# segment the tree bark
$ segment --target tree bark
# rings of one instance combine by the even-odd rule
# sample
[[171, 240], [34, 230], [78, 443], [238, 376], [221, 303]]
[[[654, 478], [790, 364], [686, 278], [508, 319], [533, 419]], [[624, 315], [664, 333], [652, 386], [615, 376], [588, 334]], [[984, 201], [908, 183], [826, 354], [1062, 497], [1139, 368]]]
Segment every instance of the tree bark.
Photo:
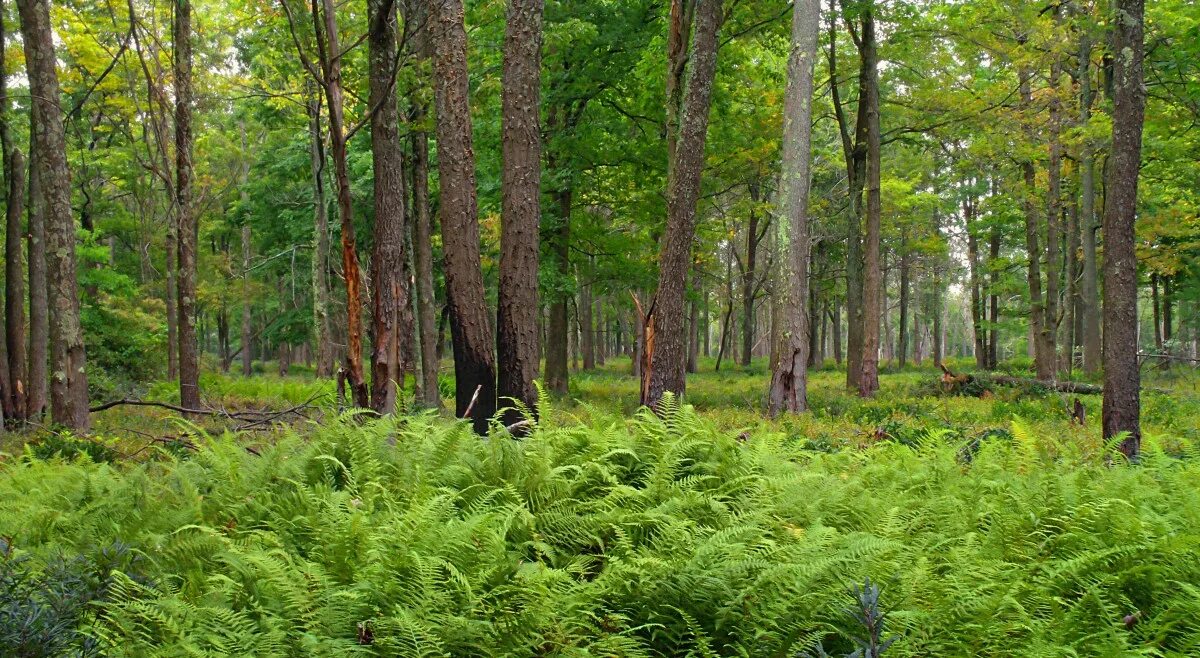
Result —
[[[1030, 328], [1036, 371], [1038, 379], [1051, 380], [1055, 372], [1054, 355], [1045, 353], [1046, 342], [1043, 338], [1045, 329], [1046, 303], [1043, 296], [1040, 266], [1042, 251], [1040, 244], [1039, 225], [1034, 199], [1036, 191], [1036, 179], [1034, 162], [1026, 158], [1021, 164], [1024, 182], [1023, 197], [1023, 207], [1025, 218], [1026, 249], [1028, 257], [1027, 278], [1030, 300], [1029, 316]], [[1031, 79], [1032, 74], [1028, 67], [1023, 65], [1019, 72], [1020, 109], [1027, 113], [1032, 103]], [[1026, 138], [1031, 144], [1037, 140], [1031, 124], [1026, 119], [1024, 128]], [[1024, 43], [1023, 37], [1019, 42]]]
[[[1095, 209], [1095, 157], [1093, 144], [1085, 135], [1081, 147], [1080, 170], [1080, 235], [1083, 257], [1081, 283], [1081, 297], [1083, 364], [1085, 373], [1094, 374], [1099, 371], [1102, 358], [1100, 306], [1099, 301], [1097, 247], [1096, 233], [1098, 228]], [[1085, 129], [1090, 119], [1092, 100], [1090, 63], [1091, 53], [1091, 41], [1085, 27], [1080, 40], [1079, 74], [1080, 96], [1080, 123]]]
[[[1057, 335], [1061, 319], [1060, 306], [1060, 280], [1062, 268], [1061, 224], [1062, 220], [1062, 203], [1061, 182], [1062, 176], [1061, 105], [1058, 96], [1058, 81], [1063, 66], [1056, 56], [1051, 65], [1049, 81], [1049, 148], [1047, 170], [1048, 189], [1047, 193], [1046, 278], [1045, 315], [1041, 329], [1041, 355], [1046, 359], [1050, 377], [1056, 376], [1059, 370], [1058, 363]], [[1055, 8], [1056, 23], [1060, 23], [1061, 8]]]
[[[502, 159], [503, 165], [501, 247], [497, 320], [498, 393], [506, 407], [505, 397], [536, 411], [537, 393], [534, 383], [539, 365], [538, 324], [538, 279], [541, 167], [540, 98], [543, 0], [509, 0], [504, 47], [502, 94]], [[521, 414], [513, 411], [502, 419], [506, 426], [521, 421]]]
[[[437, 346], [438, 340], [437, 313], [433, 277], [433, 261], [431, 216], [429, 202], [429, 151], [428, 134], [422, 130], [414, 130], [411, 137], [413, 153], [412, 182], [414, 213], [413, 239], [419, 337], [421, 357], [422, 401], [425, 406], [440, 409], [442, 405], [438, 380], [440, 361]], [[418, 125], [423, 122], [425, 108], [420, 104], [411, 124]]]
[[[330, 316], [331, 299], [329, 277], [329, 257], [330, 249], [328, 204], [326, 194], [326, 159], [324, 137], [321, 128], [321, 98], [316, 89], [309, 86], [306, 92], [308, 96], [306, 105], [309, 122], [311, 173], [313, 181], [313, 253], [312, 257], [313, 315], [313, 328], [316, 351], [316, 377], [327, 378], [334, 376], [335, 353], [333, 349]], [[248, 331], [249, 317], [244, 315], [243, 332]], [[244, 355], [244, 367], [248, 370], [249, 365]], [[244, 254], [248, 263], [249, 251]]]
[[911, 256], [906, 244], [900, 258], [900, 269], [899, 316], [898, 363], [901, 368], [906, 367], [909, 351], [909, 319], [911, 290], [910, 269]]
[[409, 282], [403, 275], [407, 258], [405, 246], [406, 221], [404, 178], [398, 109], [394, 84], [398, 49], [397, 40], [398, 26], [396, 6], [394, 0], [368, 0], [369, 106], [374, 109], [371, 119], [371, 134], [374, 192], [373, 252], [371, 261], [372, 311], [371, 406], [377, 414], [390, 414], [396, 410], [399, 389], [404, 384], [403, 355], [404, 337], [411, 332]]
[[660, 278], [651, 313], [654, 335], [654, 345], [643, 391], [642, 403], [656, 409], [665, 392], [684, 395], [686, 386], [685, 359], [686, 348], [684, 296], [685, 278], [689, 269], [699, 195], [718, 46], [718, 33], [724, 17], [722, 0], [697, 0], [690, 72], [684, 93], [675, 161], [671, 163], [667, 194], [667, 225], [659, 258]]
[[878, 366], [883, 287], [880, 247], [881, 227], [881, 152], [880, 107], [877, 45], [875, 35], [874, 6], [872, 2], [864, 8], [862, 18], [861, 55], [866, 73], [865, 96], [867, 118], [866, 215], [866, 233], [864, 244], [863, 267], [864, 271], [863, 288], [862, 373], [858, 383], [859, 396], [870, 397], [879, 389]]
[[198, 218], [194, 209], [192, 159], [193, 140], [192, 127], [192, 93], [191, 0], [176, 0], [174, 16], [174, 55], [175, 127], [176, 201], [178, 265], [177, 297], [179, 356], [179, 384], [181, 406], [191, 409], [200, 408], [199, 363], [196, 324]]
[[757, 259], [758, 247], [762, 237], [758, 232], [759, 219], [756, 207], [759, 201], [759, 187], [756, 179], [748, 185], [751, 202], [746, 240], [746, 258], [742, 274], [742, 350], [741, 365], [750, 366], [755, 335], [755, 302], [757, 283]]
[[1126, 433], [1120, 447], [1123, 453], [1132, 460], [1137, 460], [1140, 450], [1140, 376], [1137, 357], [1137, 263], [1135, 249], [1135, 225], [1144, 115], [1145, 91], [1143, 87], [1144, 31], [1144, 0], [1117, 0], [1114, 20], [1115, 42], [1113, 124], [1112, 141], [1103, 228], [1105, 239], [1103, 320], [1104, 326], [1104, 365], [1103, 435], [1107, 439]]
[[48, 377], [47, 373], [49, 334], [45, 208], [37, 155], [38, 140], [34, 136], [31, 140], [30, 150], [28, 214], [29, 234], [28, 240], [29, 298], [29, 351], [28, 384], [25, 417], [31, 420], [40, 419], [45, 413], [48, 395]]
[[1001, 238], [999, 227], [993, 224], [990, 232], [989, 243], [990, 285], [991, 283], [990, 300], [990, 326], [988, 346], [987, 370], [994, 370], [998, 368], [998, 344], [1000, 279], [1002, 273], [997, 265], [1000, 256]]
[[[26, 393], [29, 383], [27, 375], [28, 356], [26, 352], [25, 325], [25, 279], [22, 237], [22, 221], [25, 210], [25, 160], [20, 151], [14, 147], [5, 159], [5, 175], [8, 183], [6, 215], [6, 289], [5, 320], [6, 342], [9, 376], [11, 413], [5, 415], [20, 422], [26, 418], [27, 406]], [[7, 143], [7, 119], [3, 117], [0, 121], [0, 132], [4, 135], [0, 142]], [[0, 103], [0, 113], [8, 113], [6, 96]], [[0, 63], [0, 81], [4, 78], [3, 63]], [[4, 46], [4, 39], [0, 35], [0, 51]], [[0, 15], [0, 25], [4, 21]]]
[[484, 434], [496, 409], [496, 376], [493, 336], [489, 320], [480, 262], [479, 227], [468, 93], [467, 48], [462, 0], [434, 0], [431, 18], [433, 29], [433, 67], [437, 113], [437, 139], [441, 194], [440, 213], [445, 259], [446, 286], [454, 351], [456, 382], [456, 414], [462, 418], [477, 395], [471, 418], [477, 433]]
[[780, 358], [773, 373], [768, 398], [768, 410], [772, 417], [782, 412], [797, 413], [807, 410], [807, 372], [810, 349], [811, 318], [809, 312], [809, 266], [811, 243], [808, 213], [808, 198], [810, 185], [812, 104], [814, 69], [820, 25], [820, 0], [797, 0], [794, 8], [784, 113], [782, 182], [784, 208], [788, 221], [787, 266], [784, 270], [787, 290]]
[[75, 227], [70, 200], [71, 190], [62, 113], [59, 103], [60, 93], [48, 0], [19, 0], [18, 5], [32, 104], [32, 132], [41, 190], [41, 204], [45, 212], [47, 270], [51, 359], [53, 366], [50, 390], [52, 420], [76, 431], [86, 431], [89, 427], [86, 358], [81, 327], [75, 252]]

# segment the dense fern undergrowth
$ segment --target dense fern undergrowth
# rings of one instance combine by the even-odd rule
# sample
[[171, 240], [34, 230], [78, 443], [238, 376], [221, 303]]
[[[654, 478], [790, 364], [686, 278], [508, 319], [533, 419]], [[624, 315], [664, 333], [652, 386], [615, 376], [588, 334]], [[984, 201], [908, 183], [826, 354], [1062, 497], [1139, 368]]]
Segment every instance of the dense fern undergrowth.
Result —
[[705, 408], [720, 390], [733, 400], [752, 377], [704, 380], [663, 418], [622, 410], [624, 380], [603, 372], [576, 384], [591, 403], [545, 403], [541, 422], [521, 441], [499, 429], [482, 440], [465, 425], [424, 413], [382, 420], [332, 416], [259, 438], [248, 452], [244, 436], [201, 434], [196, 451], [158, 444], [141, 460], [121, 459], [70, 436], [11, 450], [0, 467], [0, 655], [27, 656], [794, 656], [820, 645], [832, 655], [848, 654], [863, 631], [846, 612], [856, 604], [850, 589], [869, 580], [878, 586], [892, 656], [1200, 656], [1200, 454], [1195, 435], [1192, 398], [1146, 400], [1150, 430], [1142, 463], [1130, 465], [1086, 430], [1053, 417], [1060, 399], [947, 399], [925, 395], [917, 377], [893, 376], [880, 400], [862, 403], [835, 391], [834, 375], [817, 375], [814, 414], [787, 422], [757, 423], [738, 404]]

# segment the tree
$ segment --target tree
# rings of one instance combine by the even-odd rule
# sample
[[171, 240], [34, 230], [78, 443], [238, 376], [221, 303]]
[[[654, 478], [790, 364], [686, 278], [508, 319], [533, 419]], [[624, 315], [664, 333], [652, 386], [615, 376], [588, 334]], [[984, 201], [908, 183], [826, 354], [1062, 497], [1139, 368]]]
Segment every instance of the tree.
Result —
[[1137, 352], [1137, 262], [1135, 250], [1135, 227], [1145, 105], [1143, 82], [1144, 46], [1144, 0], [1117, 0], [1114, 19], [1112, 140], [1103, 225], [1105, 250], [1103, 315], [1104, 357], [1103, 435], [1107, 439], [1126, 433], [1120, 448], [1129, 459], [1137, 460], [1140, 450], [1140, 377]]
[[813, 78], [820, 24], [820, 0], [799, 0], [794, 4], [792, 24], [792, 48], [788, 63], [788, 79], [784, 113], [784, 121], [782, 177], [784, 210], [788, 220], [788, 267], [784, 268], [788, 289], [785, 308], [787, 327], [782, 338], [786, 344], [773, 374], [768, 399], [768, 411], [773, 416], [785, 411], [796, 413], [807, 410], [807, 371], [813, 319], [809, 314], [809, 282], [810, 236], [808, 210], [808, 198], [810, 179]]
[[[540, 79], [543, 0], [509, 0], [504, 44], [502, 159], [503, 164], [501, 245], [497, 324], [498, 394], [535, 409], [538, 393], [534, 385], [539, 363], [538, 334], [538, 231], [540, 220]], [[505, 424], [519, 421], [515, 413]]]
[[870, 398], [878, 389], [878, 358], [880, 339], [880, 320], [882, 311], [883, 273], [880, 251], [881, 215], [881, 156], [880, 101], [877, 48], [873, 2], [868, 2], [861, 13], [861, 36], [856, 38], [865, 73], [862, 86], [860, 103], [866, 103], [867, 142], [866, 147], [866, 234], [864, 242], [861, 374], [858, 381], [859, 395]]
[[394, 83], [398, 59], [396, 6], [393, 0], [368, 0], [370, 104], [375, 208], [374, 241], [371, 264], [373, 289], [372, 376], [372, 406], [377, 413], [386, 414], [395, 411], [398, 386], [403, 382], [404, 374], [402, 370], [404, 337], [412, 332], [409, 281], [402, 275], [407, 258], [405, 247], [405, 192], [398, 110]]
[[684, 92], [675, 153], [669, 164], [667, 196], [667, 224], [659, 257], [660, 281], [649, 313], [653, 336], [647, 339], [648, 367], [643, 374], [642, 404], [656, 408], [664, 393], [672, 392], [682, 396], [686, 386], [686, 331], [684, 294], [693, 241], [718, 48], [718, 33], [725, 16], [721, 0], [696, 0], [694, 35], [690, 57], [691, 67]]
[[178, 279], [177, 284], [178, 339], [180, 403], [183, 408], [197, 409], [201, 406], [199, 382], [199, 353], [196, 331], [198, 218], [194, 206], [192, 160], [193, 137], [192, 132], [192, 71], [191, 0], [177, 0], [174, 19], [175, 141], [176, 198]]
[[75, 225], [70, 200], [70, 174], [67, 163], [65, 134], [59, 102], [60, 92], [48, 0], [18, 0], [18, 7], [31, 96], [32, 146], [40, 188], [40, 198], [36, 200], [45, 213], [45, 218], [49, 319], [49, 340], [52, 368], [50, 391], [52, 419], [74, 430], [86, 431], [89, 426], [86, 357], [81, 326], [75, 252]]
[[469, 412], [477, 433], [484, 434], [496, 407], [496, 378], [492, 331], [489, 320], [480, 260], [478, 213], [469, 103], [464, 12], [461, 0], [433, 0], [431, 15], [435, 101], [437, 112], [437, 148], [440, 179], [440, 219], [445, 261], [446, 290], [454, 349], [456, 384], [456, 415], [463, 418]]

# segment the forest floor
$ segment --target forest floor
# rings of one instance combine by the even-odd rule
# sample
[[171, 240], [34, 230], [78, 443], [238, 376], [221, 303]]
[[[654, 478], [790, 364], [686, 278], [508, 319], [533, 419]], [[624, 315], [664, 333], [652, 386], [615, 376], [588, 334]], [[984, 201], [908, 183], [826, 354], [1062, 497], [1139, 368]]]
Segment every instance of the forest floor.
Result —
[[[545, 401], [539, 426], [522, 441], [481, 439], [465, 424], [426, 412], [375, 420], [340, 417], [332, 405], [332, 385], [304, 376], [205, 376], [207, 402], [238, 417], [203, 417], [190, 425], [163, 408], [120, 406], [96, 414], [96, 432], [87, 440], [43, 431], [5, 437], [0, 453], [0, 646], [23, 656], [465, 656], [746, 656], [849, 655], [859, 644], [894, 640], [883, 656], [1200, 656], [1200, 392], [1191, 372], [1149, 372], [1143, 403], [1145, 457], [1132, 466], [1098, 436], [1099, 397], [1079, 396], [1088, 413], [1083, 427], [1068, 415], [1076, 396], [997, 386], [985, 398], [940, 395], [936, 373], [928, 367], [883, 373], [879, 397], [863, 401], [844, 390], [842, 369], [813, 372], [809, 414], [769, 421], [760, 414], [764, 366], [711, 368], [689, 377], [687, 405], [669, 404], [662, 419], [635, 409], [637, 388], [624, 359], [593, 372], [573, 373], [570, 401]], [[298, 408], [281, 428], [255, 422], [255, 410]], [[146, 397], [171, 402], [171, 386], [157, 384]]]

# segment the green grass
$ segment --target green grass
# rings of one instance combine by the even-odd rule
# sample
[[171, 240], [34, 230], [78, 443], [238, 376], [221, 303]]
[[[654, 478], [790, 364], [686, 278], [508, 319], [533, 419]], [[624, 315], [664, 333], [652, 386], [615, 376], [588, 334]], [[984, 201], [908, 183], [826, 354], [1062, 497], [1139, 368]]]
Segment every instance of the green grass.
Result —
[[[605, 369], [573, 377], [573, 399], [543, 404], [543, 419], [529, 438], [515, 442], [502, 431], [480, 440], [466, 426], [430, 413], [369, 422], [335, 415], [252, 438], [215, 433], [198, 437], [199, 451], [157, 443], [130, 460], [120, 438], [41, 437], [14, 448], [0, 463], [0, 642], [18, 655], [199, 656], [793, 656], [820, 643], [835, 656], [850, 651], [849, 637], [862, 633], [843, 611], [854, 602], [848, 590], [868, 579], [881, 585], [893, 656], [1188, 656], [1200, 654], [1200, 405], [1182, 384], [1169, 395], [1146, 395], [1146, 458], [1132, 467], [1097, 436], [1098, 399], [1087, 398], [1092, 426], [1071, 426], [1060, 396], [1001, 391], [991, 399], [931, 396], [928, 370], [886, 374], [877, 400], [862, 401], [844, 391], [839, 370], [814, 373], [811, 414], [767, 422], [758, 410], [766, 377], [761, 369], [703, 372], [689, 379], [688, 401], [661, 418], [634, 412], [637, 386], [617, 362]], [[211, 378], [205, 388], [228, 405], [301, 402], [324, 387], [303, 378]]]

